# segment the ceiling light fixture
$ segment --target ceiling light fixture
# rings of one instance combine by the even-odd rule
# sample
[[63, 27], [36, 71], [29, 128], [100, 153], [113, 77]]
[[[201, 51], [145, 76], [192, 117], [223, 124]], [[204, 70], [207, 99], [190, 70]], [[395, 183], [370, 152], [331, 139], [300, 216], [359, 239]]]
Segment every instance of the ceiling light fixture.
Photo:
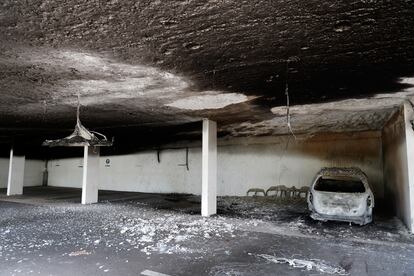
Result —
[[94, 131], [90, 131], [83, 126], [80, 120], [80, 96], [78, 93], [77, 116], [77, 122], [73, 133], [65, 138], [54, 140], [45, 140], [41, 146], [58, 147], [72, 147], [93, 146], [97, 147], [104, 146], [113, 146], [113, 140], [108, 140], [106, 136], [100, 133]]

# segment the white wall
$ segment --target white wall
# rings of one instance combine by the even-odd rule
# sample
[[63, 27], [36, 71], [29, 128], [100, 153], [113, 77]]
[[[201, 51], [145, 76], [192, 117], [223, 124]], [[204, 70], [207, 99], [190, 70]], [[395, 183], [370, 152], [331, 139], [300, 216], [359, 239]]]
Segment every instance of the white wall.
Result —
[[60, 159], [50, 160], [48, 163], [48, 185], [50, 186], [63, 187], [67, 187], [82, 188], [82, 174], [83, 158], [68, 158], [66, 159]]
[[0, 188], [7, 188], [8, 177], [9, 167], [9, 158], [0, 158]]
[[386, 196], [389, 200], [398, 217], [403, 220], [410, 230], [414, 231], [414, 222], [412, 216], [412, 210], [414, 210], [414, 191], [413, 187], [414, 181], [414, 133], [408, 118], [412, 118], [412, 107], [406, 104], [385, 124], [382, 134], [383, 144], [384, 182]]
[[[25, 165], [24, 180], [24, 186], [38, 186], [42, 185], [43, 173], [44, 165], [44, 161], [36, 160], [26, 159]], [[0, 158], [0, 188], [7, 188], [8, 173], [9, 163], [9, 158]]]
[[41, 160], [27, 160], [27, 158], [25, 163], [24, 180], [24, 186], [40, 186], [42, 185], [43, 177], [43, 173], [45, 165], [45, 162]]
[[383, 197], [382, 167], [381, 154], [381, 140], [378, 134], [364, 137], [340, 137], [336, 136], [313, 139], [296, 144], [291, 141], [287, 150], [286, 143], [274, 144], [262, 144], [246, 146], [232, 146], [220, 148], [219, 153], [219, 185], [221, 194], [243, 194], [250, 188], [254, 187], [266, 189], [271, 186], [280, 185], [301, 187], [310, 185], [314, 177], [321, 167], [330, 166], [341, 166], [346, 167], [355, 166], [360, 168], [367, 174], [376, 196]]
[[[200, 149], [190, 149], [189, 158], [190, 169], [188, 172], [185, 166], [178, 166], [185, 163], [185, 150], [165, 150], [160, 153], [161, 162], [157, 163], [157, 156], [155, 151], [138, 153], [138, 154], [102, 157], [100, 163], [100, 189], [130, 191], [150, 192], [161, 193], [195, 193], [199, 194], [201, 190], [201, 170]], [[49, 175], [49, 180], [48, 185], [52, 186], [71, 187], [81, 187], [82, 179], [82, 158], [69, 158], [67, 159], [51, 160], [48, 165]], [[197, 180], [197, 184], [192, 185], [191, 179]], [[111, 160], [109, 165], [105, 164], [106, 159]]]
[[[297, 143], [292, 138], [288, 144], [286, 137], [236, 138], [224, 141], [219, 141], [218, 156], [218, 195], [244, 195], [249, 188], [261, 188], [265, 189], [275, 185], [282, 185], [299, 187], [309, 185], [317, 171], [324, 166], [357, 166], [367, 173], [376, 196], [382, 198], [384, 193], [383, 185], [381, 136], [379, 132], [321, 135]], [[129, 155], [101, 157], [100, 168], [100, 189], [130, 191], [162, 193], [184, 193], [201, 194], [201, 148], [196, 148], [189, 149], [189, 172], [185, 166], [179, 166], [185, 163], [185, 149], [161, 151], [161, 162], [158, 164], [156, 151], [143, 152]], [[49, 161], [49, 186], [81, 187], [82, 179], [82, 158], [72, 158]], [[109, 166], [105, 162], [106, 158], [110, 160]]]

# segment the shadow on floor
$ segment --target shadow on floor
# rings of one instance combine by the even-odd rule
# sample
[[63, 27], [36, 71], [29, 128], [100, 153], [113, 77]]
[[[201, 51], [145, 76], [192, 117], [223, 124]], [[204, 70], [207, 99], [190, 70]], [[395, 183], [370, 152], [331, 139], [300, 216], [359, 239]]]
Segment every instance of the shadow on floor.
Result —
[[[24, 187], [23, 195], [17, 196], [6, 197], [6, 189], [0, 189], [0, 200], [14, 201], [23, 202], [30, 204], [45, 203], [81, 203], [81, 197], [82, 191], [80, 188], [50, 187], [37, 186], [35, 187]], [[141, 198], [146, 197], [151, 194], [147, 194], [132, 192], [124, 192], [114, 191], [100, 190], [98, 196], [100, 202], [111, 202], [122, 201]]]

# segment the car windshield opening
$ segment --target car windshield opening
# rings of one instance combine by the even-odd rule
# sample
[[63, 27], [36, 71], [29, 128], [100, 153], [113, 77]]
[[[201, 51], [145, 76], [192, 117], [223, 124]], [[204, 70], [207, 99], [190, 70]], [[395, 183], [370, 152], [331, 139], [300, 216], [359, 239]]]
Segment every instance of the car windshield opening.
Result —
[[361, 193], [365, 192], [365, 187], [361, 180], [357, 178], [347, 177], [321, 177], [315, 185], [314, 189], [318, 191], [334, 192], [343, 193]]

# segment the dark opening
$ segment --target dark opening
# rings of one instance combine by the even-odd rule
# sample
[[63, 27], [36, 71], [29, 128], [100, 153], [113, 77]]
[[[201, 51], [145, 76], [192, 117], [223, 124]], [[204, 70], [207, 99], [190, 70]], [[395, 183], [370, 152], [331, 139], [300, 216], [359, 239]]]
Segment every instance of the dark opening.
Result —
[[345, 193], [361, 193], [365, 192], [365, 187], [361, 180], [356, 178], [348, 177], [321, 177], [315, 185], [314, 189], [318, 191], [334, 192]]

